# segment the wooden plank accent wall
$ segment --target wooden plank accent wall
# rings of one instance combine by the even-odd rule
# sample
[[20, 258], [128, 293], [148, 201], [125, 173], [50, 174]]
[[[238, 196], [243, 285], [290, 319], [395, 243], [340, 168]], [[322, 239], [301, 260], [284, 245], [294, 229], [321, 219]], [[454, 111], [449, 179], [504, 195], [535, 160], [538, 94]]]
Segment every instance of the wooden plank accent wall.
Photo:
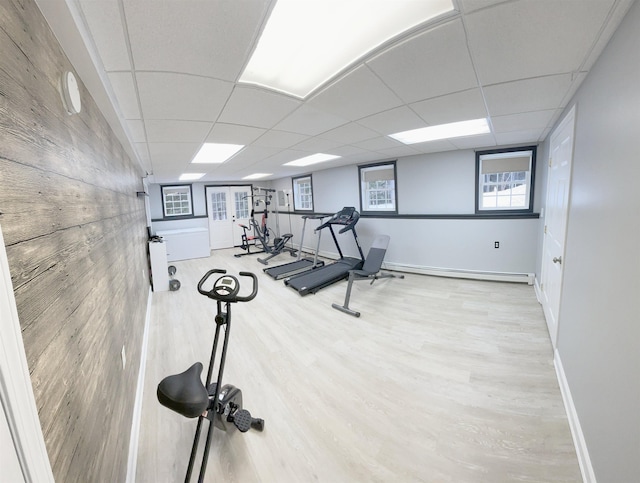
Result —
[[[72, 68], [33, 0], [3, 0], [0, 4], [0, 200], [0, 222], [4, 235], [33, 387], [48, 451], [56, 481], [124, 481], [149, 285], [146, 250], [146, 225], [144, 202], [135, 195], [142, 187], [142, 169], [129, 158], [81, 82], [82, 112], [72, 117], [65, 112], [60, 93], [61, 75]], [[127, 363], [124, 370], [120, 353], [125, 345]]]

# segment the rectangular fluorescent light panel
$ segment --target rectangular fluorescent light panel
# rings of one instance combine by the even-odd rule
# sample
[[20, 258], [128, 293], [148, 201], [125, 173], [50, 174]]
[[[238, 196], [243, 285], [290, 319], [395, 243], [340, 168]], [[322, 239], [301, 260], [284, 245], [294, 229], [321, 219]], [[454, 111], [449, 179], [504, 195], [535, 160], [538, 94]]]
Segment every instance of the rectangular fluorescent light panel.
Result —
[[301, 167], [323, 162], [339, 158], [341, 156], [319, 153], [312, 155], [308, 156], [283, 164], [286, 166], [297, 166]]
[[244, 145], [212, 143], [204, 143], [199, 151], [191, 162], [195, 164], [216, 164], [223, 163], [234, 155], [244, 147]]
[[405, 144], [413, 144], [438, 140], [469, 136], [489, 133], [490, 129], [486, 118], [451, 123], [426, 127], [397, 133], [388, 136]]
[[272, 173], [256, 173], [249, 175], [242, 178], [244, 180], [250, 180], [261, 179], [272, 175]]
[[409, 1], [387, 0], [372, 1], [368, 0], [277, 0], [250, 60], [240, 78], [240, 82], [258, 85], [298, 97], [303, 98], [385, 43], [405, 32], [453, 10], [452, 0], [413, 0]]
[[207, 173], [184, 173], [186, 174], [182, 174], [179, 178], [179, 181], [190, 181], [197, 180], [203, 177]]

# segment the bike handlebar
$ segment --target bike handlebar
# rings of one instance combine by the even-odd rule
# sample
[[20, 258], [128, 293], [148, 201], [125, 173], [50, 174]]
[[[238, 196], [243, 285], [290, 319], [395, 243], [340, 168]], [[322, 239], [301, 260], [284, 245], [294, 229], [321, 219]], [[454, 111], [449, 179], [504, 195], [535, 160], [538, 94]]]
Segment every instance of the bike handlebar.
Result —
[[199, 293], [213, 299], [232, 303], [241, 302], [247, 302], [253, 299], [257, 295], [258, 289], [258, 281], [256, 275], [250, 272], [239, 272], [239, 276], [247, 277], [252, 279], [252, 290], [250, 294], [246, 296], [240, 296], [236, 294], [228, 296], [222, 295], [215, 292], [214, 288], [208, 291], [202, 289], [202, 287], [206, 281], [210, 278], [210, 276], [217, 273], [222, 274], [226, 274], [226, 270], [222, 269], [211, 269], [201, 279], [197, 285], [197, 289]]

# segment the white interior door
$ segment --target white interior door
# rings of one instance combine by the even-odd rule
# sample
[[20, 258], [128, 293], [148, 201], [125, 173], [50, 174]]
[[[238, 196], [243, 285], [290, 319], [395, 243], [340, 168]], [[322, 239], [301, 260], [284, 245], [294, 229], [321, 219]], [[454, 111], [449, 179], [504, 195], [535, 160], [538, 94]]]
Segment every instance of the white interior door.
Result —
[[542, 303], [553, 347], [556, 347], [558, 331], [558, 317], [560, 308], [565, 244], [571, 177], [571, 169], [573, 153], [575, 113], [575, 106], [551, 135], [545, 222], [543, 251], [540, 288], [542, 297]]
[[235, 221], [232, 228], [233, 234], [233, 242], [234, 246], [240, 246], [242, 243], [242, 236], [243, 230], [240, 226], [241, 224], [251, 228], [249, 223], [252, 200], [252, 193], [251, 186], [232, 186], [230, 189], [230, 195], [233, 202], [233, 213]]
[[210, 243], [211, 249], [216, 249], [229, 248], [234, 246], [233, 235], [233, 226], [234, 222], [232, 204], [230, 197], [230, 191], [229, 187], [222, 186], [220, 187], [207, 187], [206, 192], [207, 206], [209, 223]]

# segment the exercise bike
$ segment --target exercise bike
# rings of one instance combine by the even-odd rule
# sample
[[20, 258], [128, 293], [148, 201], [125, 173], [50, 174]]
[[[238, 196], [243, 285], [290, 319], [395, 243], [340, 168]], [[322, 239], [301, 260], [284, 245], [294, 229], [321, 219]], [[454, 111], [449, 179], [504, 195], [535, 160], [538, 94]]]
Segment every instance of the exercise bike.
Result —
[[[247, 296], [238, 295], [240, 288], [239, 280], [234, 276], [226, 274], [226, 270], [215, 269], [207, 271], [196, 287], [199, 293], [217, 301], [217, 313], [215, 317], [216, 329], [207, 377], [205, 386], [201, 382], [202, 363], [198, 362], [182, 373], [166, 377], [158, 384], [157, 395], [160, 404], [188, 418], [198, 417], [198, 421], [185, 481], [190, 481], [197, 452], [203, 419], [209, 419], [208, 432], [200, 469], [198, 482], [203, 482], [214, 427], [227, 431], [236, 429], [244, 433], [251, 429], [262, 431], [264, 427], [264, 420], [257, 418], [253, 418], [248, 410], [242, 408], [242, 391], [232, 385], [222, 383], [231, 325], [231, 304], [250, 301], [258, 294], [258, 278], [251, 272], [240, 272], [240, 276], [252, 278], [252, 292]], [[219, 340], [221, 327], [225, 327], [224, 337], [216, 382], [211, 381]], [[215, 280], [212, 288], [207, 291], [202, 287], [213, 274], [223, 274]]]

